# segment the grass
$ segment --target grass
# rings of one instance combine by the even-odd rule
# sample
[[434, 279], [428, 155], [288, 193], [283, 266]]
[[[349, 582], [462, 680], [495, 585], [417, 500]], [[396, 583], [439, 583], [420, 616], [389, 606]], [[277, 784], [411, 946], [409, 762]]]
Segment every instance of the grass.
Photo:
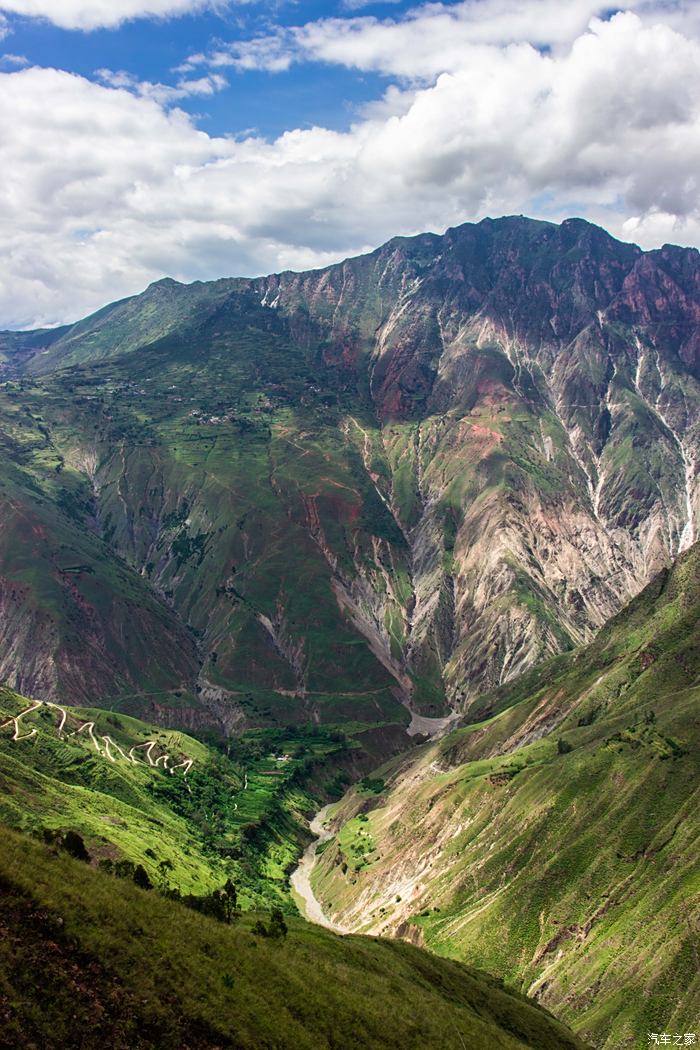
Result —
[[382, 790], [375, 795], [358, 786], [336, 807], [342, 830], [326, 848], [314, 873], [314, 884], [332, 916], [370, 933], [412, 929], [415, 938], [439, 953], [496, 972], [549, 1007], [593, 1045], [644, 1047], [648, 1031], [695, 1031], [700, 1019], [700, 980], [697, 967], [697, 932], [700, 927], [700, 876], [698, 872], [700, 761], [695, 731], [700, 705], [700, 546], [695, 546], [604, 628], [590, 647], [556, 658], [475, 704], [487, 716], [406, 758], [392, 761], [374, 775]]
[[85, 1048], [111, 1045], [115, 1050], [161, 1046], [235, 1047], [239, 1050], [370, 1050], [374, 1048], [481, 1050], [488, 1045], [504, 1050], [574, 1050], [582, 1045], [545, 1012], [485, 976], [402, 943], [355, 937], [342, 938], [293, 919], [287, 937], [272, 941], [254, 933], [255, 916], [243, 917], [229, 927], [103, 874], [6, 830], [0, 848], [0, 881], [3, 905], [0, 915], [0, 986], [3, 1002], [2, 1044], [45, 1050], [71, 1045], [77, 1037]]
[[[44, 705], [20, 720], [20, 732], [27, 738], [14, 741], [14, 717], [30, 708], [30, 701], [9, 690], [0, 688], [0, 753], [2, 757], [0, 817], [6, 824], [34, 833], [74, 830], [83, 837], [94, 862], [126, 860], [142, 865], [154, 884], [167, 884], [183, 893], [207, 894], [231, 877], [236, 883], [243, 908], [277, 905], [294, 913], [287, 878], [307, 837], [304, 815], [317, 805], [316, 799], [341, 792], [346, 781], [336, 783], [344, 756], [352, 760], [353, 744], [341, 733], [318, 728], [254, 731], [223, 747], [220, 742], [205, 743], [183, 733], [148, 725], [127, 715], [87, 709], [65, 708], [67, 720], [60, 736], [61, 709]], [[151, 760], [170, 753], [170, 766], [192, 758], [192, 769], [167, 772], [162, 765], [150, 766], [146, 746], [152, 740]], [[109, 737], [112, 762], [105, 753], [105, 736]], [[94, 724], [93, 737], [83, 728]]]

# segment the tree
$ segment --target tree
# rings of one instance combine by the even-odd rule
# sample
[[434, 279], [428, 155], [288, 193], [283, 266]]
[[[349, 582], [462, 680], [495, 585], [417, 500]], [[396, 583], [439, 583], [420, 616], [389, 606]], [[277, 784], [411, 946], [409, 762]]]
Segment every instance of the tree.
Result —
[[286, 937], [288, 929], [283, 913], [279, 908], [272, 909], [268, 931], [268, 936], [275, 938]]
[[238, 912], [238, 904], [237, 889], [230, 877], [225, 884], [222, 891], [223, 905], [226, 921], [230, 923], [232, 919]]
[[168, 858], [161, 860], [158, 866], [158, 872], [162, 890], [167, 890], [169, 885], [168, 880], [168, 876], [174, 869], [174, 865]]
[[90, 855], [85, 846], [83, 838], [76, 831], [70, 830], [65, 833], [62, 843], [63, 849], [75, 858], [89, 863], [90, 859]]
[[133, 880], [136, 885], [145, 890], [149, 890], [152, 889], [152, 883], [144, 867], [139, 863], [135, 868], [133, 874]]

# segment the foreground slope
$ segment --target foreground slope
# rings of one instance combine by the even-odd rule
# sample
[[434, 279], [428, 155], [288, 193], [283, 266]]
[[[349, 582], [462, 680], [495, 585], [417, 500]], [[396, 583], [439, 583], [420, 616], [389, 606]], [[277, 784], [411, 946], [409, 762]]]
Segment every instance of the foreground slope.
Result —
[[700, 545], [696, 545], [604, 628], [590, 647], [556, 659], [479, 702], [479, 721], [386, 768], [351, 792], [336, 812], [337, 836], [324, 849], [312, 881], [329, 914], [353, 930], [400, 934], [444, 954], [498, 972], [549, 1007], [595, 1046], [647, 1046], [647, 1031], [696, 1032], [700, 1016], [700, 755], [697, 729], [700, 718]]
[[304, 722], [408, 725], [406, 706], [437, 716], [510, 679], [543, 658], [584, 642], [697, 534], [700, 406], [700, 255], [672, 246], [645, 253], [578, 219], [558, 225], [512, 217], [413, 238], [396, 238], [372, 254], [315, 272], [182, 286], [168, 279], [65, 330], [0, 336], [0, 676], [27, 694], [85, 704], [108, 702], [153, 721], [239, 732], [242, 726]]
[[241, 919], [232, 926], [217, 923], [145, 891], [123, 884], [74, 860], [56, 856], [22, 836], [3, 831], [0, 853], [0, 1002], [2, 1047], [35, 1046], [51, 1050], [73, 1045], [135, 1050], [168, 1045], [196, 1049], [230, 1047], [239, 1050], [371, 1050], [375, 1048], [481, 1050], [488, 1045], [503, 1050], [581, 1050], [582, 1045], [548, 1014], [487, 977], [405, 945], [362, 938], [339, 938], [295, 919], [287, 937], [274, 941], [256, 934], [251, 920]]

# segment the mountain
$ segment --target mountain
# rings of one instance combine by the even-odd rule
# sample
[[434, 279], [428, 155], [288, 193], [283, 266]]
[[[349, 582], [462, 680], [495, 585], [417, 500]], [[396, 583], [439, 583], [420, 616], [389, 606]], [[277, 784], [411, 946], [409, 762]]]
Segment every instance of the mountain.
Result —
[[479, 700], [473, 723], [380, 769], [353, 789], [333, 812], [336, 836], [325, 844], [312, 878], [313, 889], [334, 921], [359, 933], [400, 935], [444, 955], [496, 972], [553, 1011], [593, 1047], [648, 1046], [647, 1032], [694, 1032], [700, 1017], [698, 934], [700, 927], [700, 755], [696, 730], [700, 719], [700, 544], [696, 544], [604, 627], [590, 646], [558, 657]]
[[700, 504], [698, 468], [700, 413], [700, 255], [673, 245], [646, 253], [579, 219], [557, 225], [512, 216], [411, 238], [397, 238], [366, 256], [313, 272], [182, 285], [167, 279], [64, 330], [0, 335], [0, 677], [25, 695], [122, 710], [155, 723], [230, 733], [257, 726], [309, 723], [363, 728], [371, 747], [404, 731], [414, 715], [441, 717], [552, 655], [590, 640], [598, 628], [695, 538]]
[[482, 974], [405, 945], [368, 938], [340, 938], [294, 919], [284, 937], [270, 937], [264, 917], [242, 916], [228, 926], [96, 870], [64, 854], [60, 855], [4, 829], [0, 851], [0, 1008], [3, 1020], [0, 1047], [38, 1046], [50, 1050], [73, 1046], [137, 1050], [162, 1046], [248, 1050], [372, 1050], [376, 1048], [433, 1048], [437, 1050], [480, 1050], [487, 1045], [510, 1050], [583, 1050], [583, 1045], [545, 1011]]
[[[62, 329], [0, 334], [0, 555], [0, 821], [33, 837], [4, 832], [0, 854], [3, 1029], [12, 1046], [29, 1031], [36, 1045], [60, 1045], [79, 1026], [84, 1046], [98, 1045], [115, 1025], [120, 1045], [275, 1046], [557, 1047], [578, 1045], [548, 1014], [474, 969], [497, 973], [572, 1024], [590, 1044], [637, 1046], [650, 1030], [694, 1032], [698, 1015], [697, 746], [700, 481], [700, 255], [673, 245], [645, 253], [576, 218], [558, 225], [511, 217], [390, 242], [368, 255], [314, 272], [183, 285], [168, 279]], [[265, 934], [261, 909], [292, 911], [288, 873], [308, 839], [301, 818], [353, 783], [334, 814], [335, 836], [316, 845], [313, 890], [337, 922], [372, 937], [341, 939], [291, 920], [288, 938]], [[247, 913], [230, 927], [208, 918], [230, 879]], [[453, 960], [375, 938], [398, 934]], [[463, 726], [431, 744], [425, 736]]]

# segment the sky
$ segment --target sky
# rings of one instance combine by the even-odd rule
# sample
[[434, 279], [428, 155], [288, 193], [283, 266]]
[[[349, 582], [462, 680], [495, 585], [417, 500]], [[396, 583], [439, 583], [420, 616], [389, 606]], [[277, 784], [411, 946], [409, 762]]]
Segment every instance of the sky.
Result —
[[0, 0], [0, 328], [26, 328], [72, 321], [165, 275], [184, 281], [316, 267], [374, 248], [394, 235], [433, 231], [489, 216], [524, 214], [555, 221], [577, 214], [598, 223], [615, 235], [650, 249], [668, 242], [700, 246], [700, 2], [696, 0], [629, 0], [617, 7], [594, 0], [459, 0], [425, 3], [330, 0]]

